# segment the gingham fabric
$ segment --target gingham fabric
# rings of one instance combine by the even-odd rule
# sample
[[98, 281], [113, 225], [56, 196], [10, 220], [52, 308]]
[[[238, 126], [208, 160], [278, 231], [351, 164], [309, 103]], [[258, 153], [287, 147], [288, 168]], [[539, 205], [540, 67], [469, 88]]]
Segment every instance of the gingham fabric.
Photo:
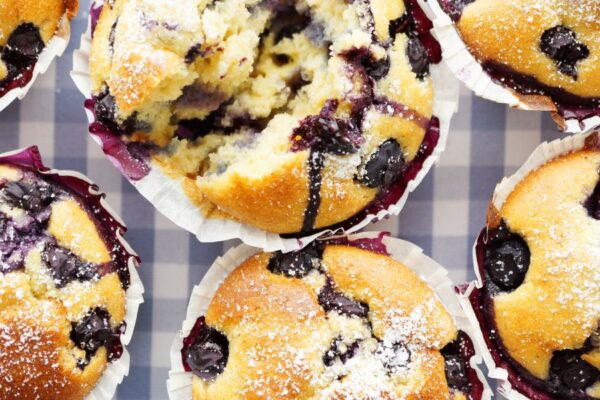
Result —
[[[126, 238], [142, 259], [140, 274], [146, 289], [145, 302], [141, 307], [132, 342], [129, 346], [132, 364], [130, 373], [118, 390], [117, 400], [167, 399], [166, 385], [170, 345], [184, 318], [189, 295], [193, 286], [199, 282], [214, 259], [236, 243], [199, 244], [195, 237], [180, 229], [156, 211], [115, 169], [88, 135], [82, 97], [71, 81], [72, 54], [86, 25], [89, 3], [82, 0], [80, 13], [73, 23], [73, 36], [69, 47], [64, 56], [56, 61], [46, 74], [39, 78], [23, 102], [16, 102], [0, 113], [0, 152], [32, 145], [39, 146], [46, 165], [61, 169], [72, 169], [86, 174], [107, 193], [107, 200], [129, 225]], [[473, 278], [471, 252], [474, 240], [484, 223], [487, 204], [495, 186], [503, 176], [514, 172], [540, 142], [561, 137], [547, 114], [510, 110], [504, 106], [479, 99], [464, 89], [461, 93], [459, 112], [453, 121], [447, 148], [438, 167], [434, 169], [410, 198], [400, 217], [386, 220], [373, 226], [371, 230], [384, 230], [418, 245], [429, 255], [448, 269], [454, 282], [461, 283]]]

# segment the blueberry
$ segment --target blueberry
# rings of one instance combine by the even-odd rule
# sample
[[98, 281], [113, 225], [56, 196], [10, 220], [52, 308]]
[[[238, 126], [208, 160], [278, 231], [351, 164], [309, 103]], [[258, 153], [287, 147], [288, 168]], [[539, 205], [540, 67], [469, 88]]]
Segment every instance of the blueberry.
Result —
[[190, 347], [185, 348], [183, 352], [185, 364], [194, 374], [208, 381], [214, 380], [217, 376], [223, 372], [228, 360], [229, 346], [228, 339], [221, 333], [203, 324], [199, 330], [195, 332], [197, 335]]
[[589, 216], [597, 220], [600, 220], [600, 182], [599, 182], [592, 193], [585, 202], [584, 205], [588, 212]]
[[458, 355], [448, 355], [444, 357], [445, 359], [445, 371], [447, 382], [449, 387], [464, 391], [468, 388], [469, 384], [466, 365], [462, 358]]
[[301, 121], [300, 126], [293, 131], [291, 139], [293, 143], [292, 150], [298, 151], [309, 149], [323, 153], [329, 153], [337, 155], [345, 155], [357, 152], [360, 145], [363, 139], [361, 135], [359, 127], [351, 120], [336, 118], [333, 114], [338, 105], [334, 100], [327, 103], [335, 103], [336, 107], [326, 105], [323, 111], [318, 115], [308, 117]]
[[399, 341], [391, 344], [391, 345], [385, 342], [380, 342], [377, 351], [379, 357], [388, 371], [392, 373], [397, 371], [399, 369], [407, 367], [411, 360], [411, 352], [404, 342]]
[[25, 23], [18, 26], [11, 34], [8, 39], [7, 44], [3, 50], [2, 58], [6, 64], [14, 66], [18, 69], [24, 68], [34, 62], [45, 47], [38, 28], [33, 23]]
[[580, 61], [589, 57], [590, 52], [587, 46], [577, 41], [576, 34], [572, 30], [565, 26], [559, 25], [545, 31], [542, 36], [540, 46], [542, 51], [552, 59], [554, 60], [560, 72], [577, 80], [577, 73], [576, 64]]
[[468, 368], [464, 358], [461, 354], [461, 347], [463, 344], [466, 336], [463, 332], [459, 332], [459, 336], [457, 340], [446, 345], [441, 351], [445, 361], [445, 373], [447, 382], [449, 387], [466, 393], [470, 391], [470, 383], [468, 377]]
[[341, 337], [336, 337], [333, 341], [330, 347], [326, 352], [323, 357], [323, 361], [326, 366], [330, 366], [334, 364], [336, 360], [340, 361], [344, 364], [350, 359], [354, 356], [359, 347], [359, 343], [360, 342], [356, 341], [350, 345], [344, 344]]
[[414, 37], [409, 39], [406, 52], [410, 62], [412, 70], [417, 76], [419, 79], [423, 79], [425, 77], [429, 74], [429, 67], [430, 61], [429, 56], [425, 47], [422, 43], [418, 37]]
[[185, 57], [185, 61], [188, 65], [189, 64], [193, 63], [198, 57], [202, 55], [202, 51], [200, 42], [190, 48], [187, 53]]
[[281, 274], [295, 278], [302, 278], [306, 276], [314, 269], [319, 267], [322, 254], [322, 249], [317, 245], [312, 245], [302, 250], [289, 253], [283, 253], [279, 252], [274, 254], [271, 258], [267, 267], [270, 272], [277, 274]]
[[23, 182], [10, 182], [0, 190], [0, 195], [9, 205], [23, 209], [29, 212], [37, 213], [45, 208], [51, 203], [54, 198], [55, 194], [49, 185]]
[[362, 171], [357, 178], [362, 183], [371, 188], [388, 188], [400, 178], [404, 172], [407, 165], [401, 148], [398, 142], [394, 139], [389, 139], [381, 144], [378, 149], [374, 152], [364, 166]]
[[520, 238], [515, 235], [510, 239], [499, 243], [493, 243], [486, 250], [484, 266], [492, 282], [497, 285], [500, 289], [508, 291], [516, 289], [524, 280], [528, 270], [530, 262], [530, 252], [526, 243]]
[[570, 389], [575, 391], [584, 390], [600, 379], [600, 372], [592, 365], [581, 359], [580, 354], [582, 352], [575, 350], [565, 350], [554, 353], [551, 363], [551, 377], [557, 378], [565, 386]]
[[81, 281], [89, 281], [99, 278], [97, 267], [91, 264], [82, 262], [77, 256], [63, 248], [51, 244], [46, 246], [45, 250], [43, 254], [43, 259], [52, 276], [57, 288], [61, 288], [65, 286], [69, 283], [76, 280]]
[[83, 318], [79, 324], [73, 324], [71, 335], [71, 340], [80, 348], [86, 351], [86, 353], [93, 355], [100, 347], [105, 346], [111, 342], [115, 334], [110, 326], [110, 315], [107, 310], [100, 308], [95, 308]]
[[372, 52], [366, 48], [363, 47], [359, 48], [352, 48], [341, 55], [345, 60], [356, 68], [363, 68], [368, 75], [375, 80], [380, 80], [387, 76], [391, 67], [390, 60], [387, 56], [380, 59], [376, 59]]
[[332, 283], [328, 282], [318, 295], [318, 299], [319, 303], [326, 312], [335, 311], [350, 317], [355, 316], [361, 318], [367, 318], [368, 316], [369, 308], [367, 304], [361, 303], [353, 300], [336, 291], [335, 290]]

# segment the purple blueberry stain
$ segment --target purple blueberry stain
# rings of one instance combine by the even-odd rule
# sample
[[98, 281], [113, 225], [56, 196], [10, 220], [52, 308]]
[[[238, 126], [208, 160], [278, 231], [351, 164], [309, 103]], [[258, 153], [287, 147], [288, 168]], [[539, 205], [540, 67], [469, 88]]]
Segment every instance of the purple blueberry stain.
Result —
[[578, 76], [577, 69], [577, 63], [589, 57], [590, 53], [589, 48], [584, 44], [578, 41], [575, 32], [563, 25], [559, 25], [549, 29], [544, 32], [541, 38], [540, 45], [541, 50], [549, 57], [555, 61], [557, 67], [560, 72], [571, 77], [576, 80]]
[[309, 183], [309, 197], [301, 232], [308, 233], [314, 229], [316, 219], [321, 202], [322, 171], [325, 160], [325, 154], [332, 154], [340, 156], [356, 153], [364, 141], [360, 128], [353, 119], [336, 118], [335, 114], [339, 105], [338, 100], [328, 100], [319, 115], [310, 116], [301, 121], [300, 125], [293, 132], [291, 137], [292, 145], [292, 151], [310, 150], [308, 161]]
[[212, 381], [223, 372], [227, 364], [229, 353], [229, 342], [226, 336], [206, 324], [204, 316], [197, 320], [189, 336], [183, 340], [183, 347], [181, 351], [184, 368], [187, 372], [191, 372], [206, 381]]

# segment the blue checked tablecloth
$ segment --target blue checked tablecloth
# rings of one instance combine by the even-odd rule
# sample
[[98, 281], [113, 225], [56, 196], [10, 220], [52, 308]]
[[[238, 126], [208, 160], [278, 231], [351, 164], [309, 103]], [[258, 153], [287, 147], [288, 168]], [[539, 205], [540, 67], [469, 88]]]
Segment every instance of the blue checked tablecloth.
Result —
[[[119, 388], [117, 399], [122, 400], [167, 399], [165, 384], [169, 367], [169, 347], [184, 318], [189, 294], [193, 286], [199, 282], [215, 258], [236, 243], [200, 244], [195, 237], [180, 229], [156, 211], [119, 173], [104, 157], [100, 149], [87, 134], [87, 123], [82, 104], [83, 98], [68, 76], [72, 66], [72, 52], [79, 44], [79, 37], [86, 27], [88, 1], [82, 1], [80, 15], [74, 20], [72, 41], [67, 51], [38, 81], [23, 102], [16, 102], [0, 113], [0, 152], [32, 145], [39, 146], [46, 164], [61, 169], [72, 169], [86, 174], [107, 193], [107, 200], [123, 218], [129, 227], [126, 238], [143, 260], [140, 273], [146, 289], [145, 302], [141, 308], [132, 342], [129, 346], [132, 363], [129, 376]], [[560, 136], [548, 115], [535, 112], [516, 111], [475, 97], [463, 88], [460, 98], [460, 109], [452, 124], [448, 145], [440, 163], [410, 198], [400, 218], [393, 218], [375, 225], [373, 229], [389, 231], [394, 235], [413, 242], [450, 271], [451, 277], [457, 284], [473, 278], [471, 252], [473, 242], [484, 223], [487, 204], [496, 184], [502, 177], [515, 171], [539, 143]]]

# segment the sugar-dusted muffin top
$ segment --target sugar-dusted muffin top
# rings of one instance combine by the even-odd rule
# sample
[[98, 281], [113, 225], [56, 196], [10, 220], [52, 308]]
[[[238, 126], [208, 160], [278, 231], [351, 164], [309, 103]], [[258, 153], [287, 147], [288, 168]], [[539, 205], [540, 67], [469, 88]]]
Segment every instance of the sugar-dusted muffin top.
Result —
[[78, 6], [78, 0], [3, 0], [0, 4], [0, 95], [4, 86], [16, 79], [28, 69], [32, 67], [41, 52], [59, 28], [62, 18], [70, 19], [76, 14]]
[[483, 266], [485, 273], [485, 313], [497, 347], [522, 376], [523, 380], [555, 399], [583, 399], [600, 398], [600, 149], [593, 148], [578, 151], [556, 158], [525, 177], [509, 196], [497, 215], [493, 215], [484, 247]]
[[0, 163], [0, 399], [82, 399], [93, 389], [109, 362], [119, 358], [122, 352], [120, 337], [125, 328], [126, 297], [125, 291], [129, 284], [129, 273], [124, 251], [113, 232], [96, 218], [101, 214], [97, 204], [90, 204], [58, 182], [26, 169]]
[[[427, 132], [438, 127], [432, 120], [433, 87], [429, 73], [429, 52], [420, 39], [424, 32], [423, 14], [413, 3], [400, 0], [363, 2], [302, 0], [294, 1], [227, 0], [219, 1], [189, 0], [117, 0], [104, 7], [94, 35], [90, 62], [96, 119], [127, 142], [143, 143], [153, 159], [171, 178], [181, 181], [189, 198], [208, 214], [234, 219], [276, 233], [306, 233], [344, 221], [365, 208], [382, 192], [399, 182], [410, 165], [419, 156]], [[434, 141], [424, 151], [432, 152]]]
[[457, 27], [463, 39], [476, 58], [503, 84], [517, 84], [520, 92], [550, 95], [564, 105], [594, 103], [597, 108], [600, 104], [600, 2], [593, 0], [441, 0], [449, 12], [457, 21]]
[[193, 399], [261, 399], [265, 400], [304, 399], [324, 400], [343, 399], [466, 399], [470, 392], [467, 361], [462, 358], [460, 348], [465, 335], [458, 332], [454, 321], [431, 288], [410, 269], [385, 255], [346, 245], [318, 244], [296, 253], [261, 253], [247, 260], [230, 274], [212, 299], [205, 316], [200, 318], [184, 343], [182, 355], [185, 368], [193, 373]]

